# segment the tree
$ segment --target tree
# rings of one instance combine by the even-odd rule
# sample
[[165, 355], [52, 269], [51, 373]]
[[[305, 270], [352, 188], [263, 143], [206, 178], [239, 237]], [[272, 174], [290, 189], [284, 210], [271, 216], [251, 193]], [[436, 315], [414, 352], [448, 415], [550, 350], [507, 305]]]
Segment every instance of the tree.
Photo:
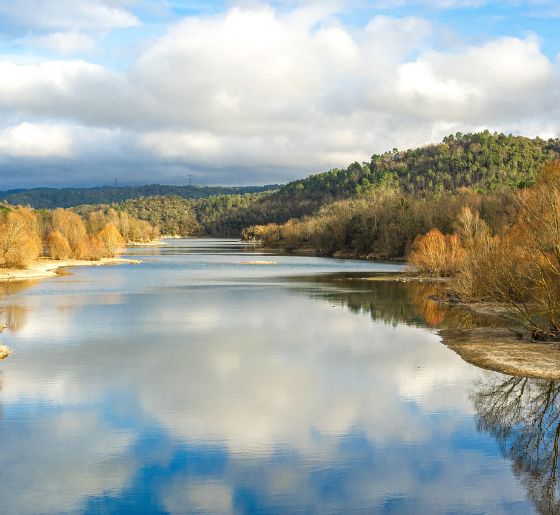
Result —
[[58, 231], [52, 231], [47, 238], [47, 243], [49, 250], [49, 254], [51, 258], [56, 260], [65, 259], [72, 255], [72, 250], [68, 242], [64, 236]]
[[103, 257], [114, 257], [118, 255], [122, 252], [122, 248], [125, 242], [122, 236], [114, 224], [107, 224], [102, 230], [98, 232], [96, 236], [103, 248]]
[[0, 263], [7, 267], [22, 268], [28, 267], [41, 254], [42, 248], [41, 241], [37, 234], [36, 218], [32, 210], [25, 208], [16, 208], [10, 210], [2, 216], [2, 223], [0, 223]]
[[412, 248], [407, 261], [419, 272], [438, 277], [452, 275], [458, 271], [464, 256], [464, 250], [457, 235], [444, 235], [437, 229], [433, 229], [424, 235], [417, 238], [413, 244]]
[[60, 233], [68, 242], [74, 254], [76, 250], [78, 243], [87, 236], [87, 232], [85, 224], [81, 217], [72, 211], [59, 208], [54, 211], [52, 217], [52, 230]]

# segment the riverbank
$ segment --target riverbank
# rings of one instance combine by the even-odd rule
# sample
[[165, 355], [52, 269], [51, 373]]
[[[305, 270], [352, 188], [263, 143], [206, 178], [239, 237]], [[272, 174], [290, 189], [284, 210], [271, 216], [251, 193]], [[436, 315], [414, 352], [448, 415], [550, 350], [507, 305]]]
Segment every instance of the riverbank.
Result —
[[519, 339], [527, 336], [522, 333], [506, 328], [496, 328], [484, 327], [469, 329], [443, 329], [438, 332], [444, 344], [459, 355], [464, 361], [481, 368], [510, 375], [524, 377], [552, 380], [560, 380], [560, 352], [558, 344], [548, 344]]
[[387, 259], [383, 259], [372, 254], [366, 254], [343, 250], [332, 253], [312, 247], [304, 247], [290, 248], [283, 246], [265, 246], [258, 241], [250, 240], [240, 240], [244, 243], [253, 245], [264, 253], [284, 255], [304, 256], [308, 257], [310, 256], [340, 259], [373, 261], [382, 263], [386, 262], [404, 264], [406, 263], [406, 258], [402, 257]]
[[59, 275], [59, 270], [66, 267], [85, 266], [97, 266], [127, 264], [139, 264], [141, 260], [121, 258], [103, 258], [97, 261], [72, 259], [56, 260], [42, 258], [25, 269], [16, 269], [0, 268], [0, 281], [17, 281], [53, 277]]
[[[545, 343], [532, 341], [530, 331], [520, 326], [505, 306], [489, 303], [453, 303], [442, 300], [447, 279], [418, 276], [412, 272], [382, 273], [366, 277], [357, 277], [352, 280], [369, 281], [380, 281], [433, 284], [438, 293], [423, 291], [421, 295], [410, 295], [421, 317], [425, 318], [426, 314], [438, 310], [441, 318], [436, 327], [436, 332], [441, 338], [442, 343], [455, 352], [465, 361], [477, 367], [514, 376], [553, 380], [560, 380], [560, 343]], [[429, 307], [428, 303], [433, 303], [433, 307]]]

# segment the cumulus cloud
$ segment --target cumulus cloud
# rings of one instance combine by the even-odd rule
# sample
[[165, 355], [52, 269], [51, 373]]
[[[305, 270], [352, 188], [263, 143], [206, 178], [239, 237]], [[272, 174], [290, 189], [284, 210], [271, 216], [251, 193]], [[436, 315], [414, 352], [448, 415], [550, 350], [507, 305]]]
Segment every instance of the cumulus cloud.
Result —
[[65, 127], [55, 125], [43, 124], [32, 124], [24, 122], [16, 126], [5, 128], [0, 131], [0, 153], [10, 156], [17, 157], [67, 157], [71, 155], [71, 138]]
[[[145, 46], [137, 59], [123, 71], [83, 59], [25, 62], [12, 58], [0, 59], [0, 76], [8, 78], [0, 83], [0, 109], [12, 119], [34, 123], [70, 124], [84, 131], [110, 130], [116, 135], [110, 155], [119, 155], [118, 161], [137, 169], [140, 162], [150, 161], [149, 181], [154, 179], [154, 167], [162, 182], [172, 179], [175, 166], [197, 171], [210, 182], [245, 183], [259, 176], [258, 183], [291, 178], [369, 158], [373, 152], [426, 144], [452, 132], [486, 128], [511, 132], [530, 128], [530, 135], [559, 135], [559, 65], [544, 54], [536, 36], [494, 38], [475, 46], [458, 44], [444, 50], [436, 44], [439, 28], [428, 20], [415, 17], [374, 16], [363, 26], [346, 25], [337, 13], [339, 6], [302, 2], [291, 8], [275, 8], [265, 4], [236, 5], [221, 14], [190, 16], [173, 23], [163, 35]], [[74, 52], [81, 45], [88, 46], [78, 23], [70, 32], [59, 19], [56, 31], [41, 37], [42, 44], [58, 46], [60, 51]], [[96, 3], [98, 24], [119, 27], [135, 23], [124, 3], [113, 5]], [[93, 164], [83, 158], [86, 147], [78, 145], [74, 169]], [[94, 4], [84, 1], [77, 5], [77, 19]]]

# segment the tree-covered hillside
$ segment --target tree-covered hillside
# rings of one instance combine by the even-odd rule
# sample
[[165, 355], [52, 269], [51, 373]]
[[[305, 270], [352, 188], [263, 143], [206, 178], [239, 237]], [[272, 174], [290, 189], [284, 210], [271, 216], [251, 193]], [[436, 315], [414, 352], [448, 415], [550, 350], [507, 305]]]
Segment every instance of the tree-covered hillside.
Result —
[[242, 195], [215, 195], [198, 199], [187, 199], [177, 196], [168, 196], [150, 197], [126, 200], [118, 203], [98, 205], [87, 205], [75, 207], [75, 211], [84, 216], [91, 212], [101, 209], [107, 212], [112, 209], [118, 212], [126, 212], [130, 215], [160, 228], [161, 234], [186, 236], [199, 235], [209, 235], [218, 236], [231, 233], [222, 228], [220, 220], [236, 210], [246, 208], [260, 199], [268, 193], [247, 193]]
[[354, 163], [344, 170], [333, 170], [290, 183], [280, 190], [281, 194], [305, 194], [309, 198], [324, 197], [345, 198], [364, 191], [383, 183], [392, 184], [409, 193], [448, 191], [463, 187], [469, 187], [481, 192], [491, 191], [498, 187], [521, 187], [533, 184], [544, 162], [560, 157], [560, 139], [547, 140], [485, 132], [450, 135], [441, 143], [404, 151], [396, 149], [379, 155], [373, 155], [369, 163]]
[[292, 182], [243, 209], [234, 210], [221, 219], [221, 227], [227, 230], [227, 234], [237, 234], [241, 228], [257, 224], [279, 223], [313, 213], [325, 204], [362, 195], [375, 194], [375, 189], [382, 185], [397, 188], [404, 192], [421, 196], [466, 187], [478, 192], [488, 192], [503, 188], [518, 188], [533, 184], [544, 163], [560, 157], [560, 140], [521, 137], [484, 131], [479, 133], [449, 135], [441, 143], [404, 151], [395, 150], [379, 155], [373, 155], [369, 163], [353, 163], [346, 169], [336, 169]]
[[[263, 191], [264, 188], [216, 188], [155, 186], [134, 188], [126, 195], [144, 195], [143, 198], [129, 199], [117, 202], [104, 202], [106, 209], [112, 204], [115, 209], [124, 210], [134, 216], [159, 226], [164, 234], [227, 236], [239, 236], [243, 228], [270, 223], [281, 224], [289, 220], [312, 214], [333, 202], [347, 199], [375, 197], [379, 187], [389, 188], [420, 198], [465, 188], [481, 193], [532, 185], [544, 162], [560, 158], [560, 139], [545, 140], [486, 132], [452, 135], [445, 138], [442, 143], [404, 151], [393, 150], [380, 155], [373, 155], [368, 163], [353, 163], [346, 169], [336, 169], [292, 182], [274, 191]], [[257, 189], [256, 193], [234, 194], [220, 194], [221, 190], [233, 193]], [[170, 189], [184, 194], [160, 195]], [[60, 192], [73, 190], [55, 190]]]
[[88, 204], [106, 204], [144, 197], [161, 196], [176, 196], [188, 199], [194, 199], [203, 198], [215, 195], [241, 195], [247, 193], [255, 193], [277, 189], [279, 185], [234, 187], [210, 186], [174, 186], [154, 184], [141, 186], [119, 187], [73, 188], [56, 189], [52, 188], [40, 188], [24, 190], [13, 190], [0, 192], [0, 200], [4, 200], [14, 205], [28, 205], [36, 209], [50, 209], [58, 207], [65, 208]]

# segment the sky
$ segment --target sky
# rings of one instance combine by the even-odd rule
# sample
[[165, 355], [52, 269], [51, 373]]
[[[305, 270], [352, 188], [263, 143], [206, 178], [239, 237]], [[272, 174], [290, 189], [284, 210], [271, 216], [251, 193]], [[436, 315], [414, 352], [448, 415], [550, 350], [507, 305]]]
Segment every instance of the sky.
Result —
[[0, 0], [0, 189], [73, 186], [134, 185], [149, 183], [187, 184], [189, 173], [194, 184], [246, 185], [279, 183], [369, 159], [373, 153], [434, 143], [451, 133], [487, 130], [547, 138], [560, 136], [560, 3], [556, 0], [321, 0], [216, 0]]

